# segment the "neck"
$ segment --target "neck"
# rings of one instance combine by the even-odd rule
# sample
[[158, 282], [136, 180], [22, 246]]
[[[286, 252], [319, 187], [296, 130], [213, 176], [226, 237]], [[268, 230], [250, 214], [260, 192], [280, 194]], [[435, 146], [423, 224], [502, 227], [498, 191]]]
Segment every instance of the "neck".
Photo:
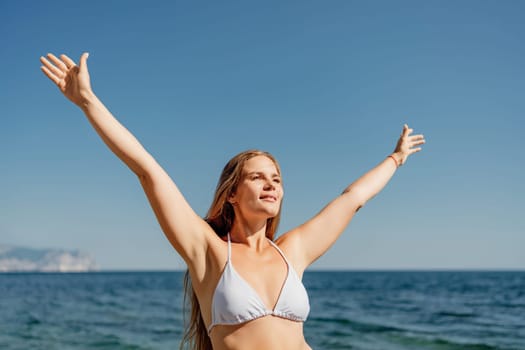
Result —
[[241, 243], [247, 246], [256, 250], [260, 250], [267, 246], [268, 243], [266, 237], [266, 229], [267, 225], [266, 220], [258, 222], [252, 222], [250, 223], [235, 219], [230, 231], [230, 235], [232, 242]]

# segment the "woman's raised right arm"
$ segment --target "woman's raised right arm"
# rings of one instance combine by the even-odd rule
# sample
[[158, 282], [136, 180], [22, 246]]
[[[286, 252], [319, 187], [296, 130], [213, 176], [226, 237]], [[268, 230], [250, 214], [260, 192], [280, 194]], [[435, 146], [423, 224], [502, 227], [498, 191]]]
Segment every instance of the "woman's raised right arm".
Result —
[[195, 213], [168, 175], [138, 141], [109, 111], [93, 92], [91, 88], [87, 62], [88, 54], [84, 53], [81, 57], [78, 67], [69, 57], [62, 55], [58, 58], [52, 54], [39, 58], [43, 65], [41, 69], [48, 78], [54, 82], [65, 96], [75, 104], [80, 107], [95, 130], [109, 148], [138, 176], [163, 231], [170, 242], [188, 264], [195, 268], [200, 269], [194, 264], [201, 265], [197, 260], [204, 256], [211, 230], [208, 224]]

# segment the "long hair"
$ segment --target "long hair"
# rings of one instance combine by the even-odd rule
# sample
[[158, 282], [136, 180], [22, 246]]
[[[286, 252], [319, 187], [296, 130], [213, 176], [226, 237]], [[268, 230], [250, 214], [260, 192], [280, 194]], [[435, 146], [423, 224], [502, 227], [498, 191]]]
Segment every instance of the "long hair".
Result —
[[[204, 218], [213, 229], [219, 237], [225, 236], [230, 230], [233, 224], [235, 217], [233, 206], [228, 200], [235, 192], [243, 176], [243, 170], [245, 162], [254, 157], [262, 155], [268, 157], [275, 165], [280, 175], [280, 168], [276, 160], [270, 153], [258, 150], [248, 150], [238, 154], [229, 161], [224, 167], [218, 182], [213, 200], [205, 218]], [[211, 340], [208, 335], [208, 332], [201, 314], [200, 306], [196, 295], [193, 289], [188, 269], [184, 277], [184, 312], [185, 330], [181, 344], [180, 349], [203, 350], [212, 350]], [[272, 242], [280, 220], [281, 208], [275, 217], [269, 218], [268, 217], [265, 234]], [[186, 305], [189, 299], [191, 310], [188, 321], [186, 317]]]

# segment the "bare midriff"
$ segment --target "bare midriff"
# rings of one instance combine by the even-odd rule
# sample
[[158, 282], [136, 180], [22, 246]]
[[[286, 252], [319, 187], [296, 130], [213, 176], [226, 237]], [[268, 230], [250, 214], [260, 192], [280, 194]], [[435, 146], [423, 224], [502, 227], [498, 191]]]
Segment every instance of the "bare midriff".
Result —
[[214, 350], [266, 350], [270, 349], [275, 350], [311, 350], [304, 338], [303, 331], [303, 323], [289, 320], [274, 316], [266, 316], [248, 322], [236, 325], [217, 325], [211, 331], [210, 336]]

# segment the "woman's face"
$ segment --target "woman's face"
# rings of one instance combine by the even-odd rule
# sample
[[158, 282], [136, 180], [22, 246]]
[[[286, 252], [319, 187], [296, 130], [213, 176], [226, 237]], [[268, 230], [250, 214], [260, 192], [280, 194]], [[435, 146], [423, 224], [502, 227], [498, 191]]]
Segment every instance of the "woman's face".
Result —
[[252, 218], [256, 219], [267, 219], [278, 215], [283, 196], [283, 190], [281, 182], [281, 177], [273, 161], [265, 156], [261, 155], [249, 159], [244, 165], [242, 177], [233, 196], [229, 199], [239, 213], [248, 219]]

